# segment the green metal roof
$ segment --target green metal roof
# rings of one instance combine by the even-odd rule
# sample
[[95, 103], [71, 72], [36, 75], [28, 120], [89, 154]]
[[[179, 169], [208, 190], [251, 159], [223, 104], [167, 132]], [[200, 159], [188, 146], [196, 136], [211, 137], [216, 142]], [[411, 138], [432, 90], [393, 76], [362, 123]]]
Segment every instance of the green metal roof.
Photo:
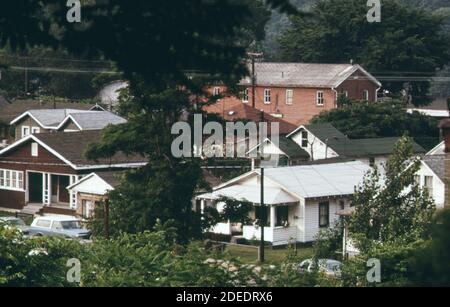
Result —
[[280, 137], [279, 140], [279, 147], [290, 159], [303, 158], [309, 159], [309, 154], [295, 142], [292, 139], [284, 137]]

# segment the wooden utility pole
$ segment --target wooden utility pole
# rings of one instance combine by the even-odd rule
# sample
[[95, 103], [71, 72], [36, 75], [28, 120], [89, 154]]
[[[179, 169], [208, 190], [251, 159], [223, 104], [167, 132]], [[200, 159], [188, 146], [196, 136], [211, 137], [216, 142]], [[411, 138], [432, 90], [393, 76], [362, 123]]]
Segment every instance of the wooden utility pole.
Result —
[[255, 108], [256, 104], [256, 88], [255, 90], [256, 84], [255, 64], [255, 59], [263, 56], [263, 53], [255, 53], [249, 52], [248, 54], [249, 58], [250, 56], [252, 69], [251, 73], [251, 77], [252, 95], [252, 107]]

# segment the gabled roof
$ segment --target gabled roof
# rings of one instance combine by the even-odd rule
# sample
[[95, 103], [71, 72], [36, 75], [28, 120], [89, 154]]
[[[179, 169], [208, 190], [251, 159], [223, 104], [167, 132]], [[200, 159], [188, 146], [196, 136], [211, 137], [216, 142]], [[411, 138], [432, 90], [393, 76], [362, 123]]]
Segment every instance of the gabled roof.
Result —
[[[347, 64], [326, 64], [304, 63], [282, 63], [264, 62], [262, 63], [255, 63], [256, 84], [259, 86], [273, 86], [306, 87], [318, 87], [329, 88], [336, 87], [349, 78], [354, 73], [359, 71], [364, 75], [366, 79], [373, 82], [378, 86], [382, 86], [379, 81], [359, 65]], [[240, 82], [243, 85], [251, 85], [251, 78], [246, 78]]]
[[100, 130], [111, 124], [113, 125], [127, 123], [126, 119], [107, 111], [91, 111], [87, 112], [72, 112], [58, 125], [57, 129], [61, 129], [65, 124], [71, 121], [81, 130]]
[[[345, 157], [358, 157], [371, 156], [388, 155], [392, 153], [394, 148], [400, 137], [365, 138], [361, 139], [350, 139], [337, 129], [330, 123], [324, 123], [322, 124], [318, 124], [302, 125], [287, 136], [290, 137], [303, 129], [307, 130], [332, 149], [339, 155]], [[414, 153], [425, 153], [425, 149], [415, 142], [413, 142], [413, 149]]]
[[425, 155], [422, 160], [422, 162], [426, 164], [436, 175], [443, 182], [445, 182], [444, 178], [445, 176], [445, 155]]
[[[314, 198], [350, 195], [354, 193], [355, 186], [361, 183], [365, 174], [371, 169], [370, 166], [358, 161], [340, 163], [304, 165], [276, 168], [269, 168], [265, 169], [265, 176], [269, 181], [274, 183], [287, 194], [280, 195], [279, 188], [272, 191], [276, 193], [272, 198], [278, 196], [286, 198], [290, 195], [299, 198]], [[213, 194], [218, 195], [224, 191], [243, 194], [246, 191], [237, 187], [232, 189], [233, 186], [239, 186], [239, 183], [244, 181], [252, 176], [260, 176], [260, 170], [254, 170], [233, 179], [215, 188]], [[251, 193], [246, 199], [251, 201], [259, 198], [259, 185], [255, 182], [253, 186], [248, 183], [244, 186]], [[272, 192], [271, 188], [268, 187], [265, 194]], [[211, 195], [204, 195], [210, 198]]]
[[120, 184], [120, 178], [123, 174], [125, 172], [121, 171], [109, 171], [103, 172], [99, 171], [101, 172], [94, 172], [84, 177], [80, 180], [67, 187], [68, 190], [70, 190], [81, 184], [94, 177], [97, 177], [104, 181], [104, 182], [108, 187], [109, 185], [109, 190], [112, 190]]
[[432, 149], [428, 152], [427, 151], [426, 155], [436, 155], [445, 154], [445, 141], [443, 141], [438, 144]]
[[126, 155], [120, 152], [108, 159], [98, 159], [98, 161], [89, 160], [84, 156], [90, 144], [100, 141], [101, 137], [101, 130], [93, 130], [92, 131], [70, 132], [57, 132], [33, 134], [21, 139], [0, 151], [0, 161], [2, 160], [2, 156], [18, 146], [27, 142], [34, 141], [63, 161], [69, 166], [76, 170], [91, 169], [97, 169], [113, 167], [115, 168], [122, 167], [132, 167], [145, 165], [148, 161], [145, 157], [133, 155]]
[[[269, 138], [268, 137], [265, 141], [266, 143], [269, 142], [273, 144], [275, 146], [290, 159], [296, 159], [300, 158], [309, 159], [310, 155], [304, 149], [291, 139], [283, 136], [281, 136], [278, 140], [278, 146]], [[261, 144], [259, 144], [253, 148], [252, 148], [246, 153], [248, 154], [259, 148]]]
[[[253, 122], [257, 123], [261, 122], [262, 114], [261, 116], [262, 111], [252, 107], [250, 105], [240, 102], [242, 103], [235, 104], [227, 108], [223, 112], [223, 118], [228, 121], [234, 121], [241, 120], [249, 122]], [[286, 122], [282, 118], [278, 118], [264, 112], [264, 122], [267, 122], [268, 136], [271, 132], [271, 125], [276, 122], [279, 123], [279, 135], [287, 134], [293, 131], [296, 127], [296, 125]]]
[[68, 109], [85, 110], [90, 110], [95, 106], [91, 104], [77, 103], [64, 102], [46, 103], [41, 103], [36, 100], [16, 100], [5, 106], [2, 108], [0, 114], [0, 122], [8, 124], [14, 119], [24, 113], [30, 110], [43, 109]]
[[11, 121], [11, 126], [24, 118], [28, 116], [37, 122], [42, 128], [49, 129], [55, 129], [69, 114], [77, 112], [79, 113], [84, 112], [98, 112], [96, 111], [81, 110], [71, 109], [33, 109], [23, 113]]

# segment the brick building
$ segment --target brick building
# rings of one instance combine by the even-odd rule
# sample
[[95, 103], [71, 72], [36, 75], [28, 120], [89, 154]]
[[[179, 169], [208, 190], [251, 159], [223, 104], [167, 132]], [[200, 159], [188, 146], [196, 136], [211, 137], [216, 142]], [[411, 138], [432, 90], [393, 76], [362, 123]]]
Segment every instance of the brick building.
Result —
[[[295, 63], [255, 63], [255, 97], [253, 106], [252, 87], [251, 77], [244, 78], [239, 85], [242, 89], [241, 97], [223, 97], [215, 104], [205, 107], [206, 112], [222, 114], [227, 109], [238, 104], [247, 104], [257, 109], [295, 125], [306, 124], [316, 115], [323, 111], [329, 110], [337, 107], [337, 100], [340, 94], [350, 99], [373, 102], [377, 101], [377, 92], [382, 87], [379, 81], [359, 65], [345, 64], [317, 64]], [[222, 86], [213, 86], [209, 89], [212, 94], [219, 94], [224, 93], [226, 89]]]

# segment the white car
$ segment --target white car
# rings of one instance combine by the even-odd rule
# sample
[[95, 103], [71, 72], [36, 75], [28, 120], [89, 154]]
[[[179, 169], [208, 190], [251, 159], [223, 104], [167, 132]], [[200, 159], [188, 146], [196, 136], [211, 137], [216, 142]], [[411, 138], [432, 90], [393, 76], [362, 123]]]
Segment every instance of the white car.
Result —
[[316, 262], [318, 265], [318, 270], [323, 273], [330, 277], [340, 278], [341, 276], [341, 272], [343, 264], [339, 261], [331, 259], [318, 259], [317, 262], [312, 259], [306, 259], [300, 263], [299, 268], [301, 271], [305, 271], [310, 273], [314, 271], [316, 268]]
[[29, 234], [33, 236], [61, 236], [73, 238], [88, 239], [90, 236], [90, 231], [82, 227], [81, 222], [78, 218], [69, 216], [49, 215], [35, 218], [32, 223], [29, 229]]

